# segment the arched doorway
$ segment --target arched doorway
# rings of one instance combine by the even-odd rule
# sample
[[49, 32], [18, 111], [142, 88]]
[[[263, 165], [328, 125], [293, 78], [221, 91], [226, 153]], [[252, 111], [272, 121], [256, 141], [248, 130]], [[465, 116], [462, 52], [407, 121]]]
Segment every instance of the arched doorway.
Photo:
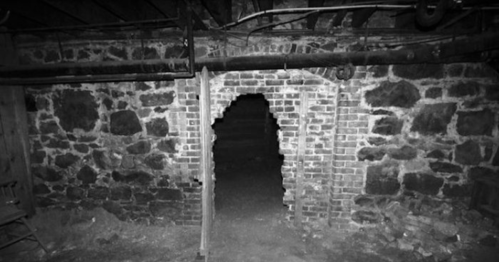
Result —
[[282, 184], [281, 168], [283, 159], [279, 152], [279, 147], [277, 136], [278, 126], [275, 119], [269, 111], [269, 104], [262, 94], [240, 95], [227, 109], [222, 118], [216, 119], [213, 128], [217, 138], [214, 143], [213, 150], [215, 165], [215, 204], [216, 214], [234, 219], [247, 218], [262, 219], [266, 216], [271, 216], [284, 210], [282, 202], [284, 191]]

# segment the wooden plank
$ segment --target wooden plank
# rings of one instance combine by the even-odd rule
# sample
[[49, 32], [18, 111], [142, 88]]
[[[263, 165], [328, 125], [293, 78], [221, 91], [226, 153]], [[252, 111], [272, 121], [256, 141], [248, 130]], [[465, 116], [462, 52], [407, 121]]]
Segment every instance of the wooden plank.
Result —
[[[32, 191], [33, 187], [33, 181], [30, 170], [30, 154], [27, 123], [27, 114], [24, 97], [24, 91], [23, 87], [15, 86], [1, 86], [0, 107], [0, 176], [11, 177], [18, 181], [17, 189], [16, 193], [20, 201], [20, 207], [32, 216], [35, 212], [34, 200]], [[13, 64], [17, 64], [16, 53], [9, 34], [0, 34], [0, 64], [6, 65]], [[0, 28], [0, 32], [5, 29]]]
[[295, 194], [295, 218], [294, 222], [295, 226], [300, 226], [302, 221], [302, 217], [303, 207], [302, 199], [304, 188], [303, 182], [304, 174], [304, 166], [306, 143], [307, 114], [308, 110], [308, 92], [301, 92], [300, 95], [299, 122], [298, 138], [297, 159], [296, 183]]
[[214, 199], [214, 188], [212, 166], [212, 134], [211, 121], [210, 98], [210, 91], [208, 71], [205, 66], [201, 72], [200, 103], [200, 121], [201, 143], [201, 157], [200, 164], [202, 186], [202, 228], [201, 237], [200, 254], [205, 257], [206, 262], [208, 259], [210, 235], [214, 213], [214, 207], [213, 203]]

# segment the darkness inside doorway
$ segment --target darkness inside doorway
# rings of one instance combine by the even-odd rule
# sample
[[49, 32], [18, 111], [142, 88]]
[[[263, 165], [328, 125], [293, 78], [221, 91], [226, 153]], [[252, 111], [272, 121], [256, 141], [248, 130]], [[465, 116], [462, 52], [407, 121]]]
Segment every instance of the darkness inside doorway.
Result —
[[237, 217], [253, 217], [283, 210], [282, 200], [284, 192], [282, 185], [281, 169], [283, 158], [278, 152], [279, 146], [277, 132], [279, 128], [275, 119], [269, 111], [269, 104], [262, 94], [239, 96], [225, 112], [224, 117], [216, 120], [213, 128], [217, 137], [213, 149], [215, 164], [215, 207], [217, 214], [233, 215]]

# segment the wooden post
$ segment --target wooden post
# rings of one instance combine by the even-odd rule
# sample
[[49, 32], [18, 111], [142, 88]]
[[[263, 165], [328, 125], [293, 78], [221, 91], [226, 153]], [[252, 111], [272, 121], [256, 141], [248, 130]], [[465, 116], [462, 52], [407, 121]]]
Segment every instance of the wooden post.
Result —
[[[0, 86], [0, 179], [7, 177], [13, 178], [18, 181], [16, 188], [18, 197], [20, 201], [20, 207], [30, 215], [34, 215], [35, 211], [34, 199], [32, 191], [33, 187], [33, 182], [30, 170], [30, 150], [27, 123], [27, 113], [25, 105], [25, 96], [23, 87], [8, 85], [6, 86]], [[17, 65], [16, 53], [9, 34], [0, 34], [0, 66]]]
[[213, 200], [214, 195], [212, 163], [212, 134], [211, 121], [210, 98], [210, 90], [208, 72], [205, 66], [202, 71], [201, 78], [199, 99], [200, 105], [200, 122], [201, 144], [201, 156], [200, 165], [201, 177], [203, 185], [202, 190], [202, 226], [200, 252], [200, 255], [204, 256], [206, 261], [208, 260], [209, 248], [209, 244], [212, 222], [214, 214], [214, 209]]
[[300, 97], [299, 120], [298, 140], [297, 157], [296, 156], [297, 164], [296, 178], [295, 199], [295, 218], [294, 222], [295, 226], [300, 226], [302, 222], [302, 211], [303, 207], [302, 198], [304, 187], [303, 183], [304, 171], [304, 166], [306, 143], [307, 114], [308, 110], [308, 92], [301, 92]]

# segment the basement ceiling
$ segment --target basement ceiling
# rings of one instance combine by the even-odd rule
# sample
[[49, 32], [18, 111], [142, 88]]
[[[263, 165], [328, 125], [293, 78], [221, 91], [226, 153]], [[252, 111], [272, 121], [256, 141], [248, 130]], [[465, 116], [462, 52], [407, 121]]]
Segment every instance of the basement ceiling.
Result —
[[[90, 32], [107, 33], [125, 32], [134, 30], [145, 32], [155, 30], [185, 30], [187, 23], [185, 14], [187, 9], [192, 10], [193, 30], [198, 31], [223, 30], [228, 31], [262, 31], [269, 32], [280, 29], [291, 31], [312, 31], [350, 30], [361, 29], [374, 26], [366, 26], [368, 22], [382, 12], [385, 19], [392, 19], [394, 23], [388, 28], [394, 32], [404, 30], [419, 33], [474, 33], [487, 30], [497, 30], [499, 5], [496, 0], [385, 0], [381, 1], [365, 0], [194, 0], [87, 0], [83, 1], [73, 0], [2, 0], [0, 4], [0, 26], [5, 27], [12, 34], [28, 33], [38, 35], [54, 34], [77, 35]], [[417, 11], [417, 7], [425, 7], [424, 12]], [[445, 7], [440, 7], [443, 2]]]

